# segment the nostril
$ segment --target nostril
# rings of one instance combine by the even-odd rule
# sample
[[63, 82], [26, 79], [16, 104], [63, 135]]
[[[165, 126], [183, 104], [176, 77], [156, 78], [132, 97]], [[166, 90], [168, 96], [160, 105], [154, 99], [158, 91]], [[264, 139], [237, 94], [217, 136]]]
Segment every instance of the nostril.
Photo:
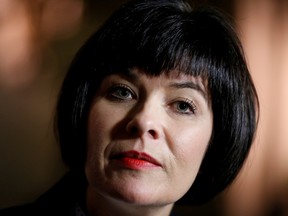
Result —
[[151, 138], [157, 139], [157, 134], [155, 130], [149, 130], [148, 133], [153, 137]]
[[157, 132], [159, 132], [154, 122], [153, 122], [148, 119], [149, 121], [143, 118], [134, 118], [128, 122], [125, 129], [127, 133], [133, 136], [142, 136], [146, 134], [146, 136], [148, 136], [153, 139], [158, 139], [160, 134]]
[[129, 132], [132, 134], [137, 134], [138, 132], [138, 128], [136, 126], [132, 126], [129, 128]]

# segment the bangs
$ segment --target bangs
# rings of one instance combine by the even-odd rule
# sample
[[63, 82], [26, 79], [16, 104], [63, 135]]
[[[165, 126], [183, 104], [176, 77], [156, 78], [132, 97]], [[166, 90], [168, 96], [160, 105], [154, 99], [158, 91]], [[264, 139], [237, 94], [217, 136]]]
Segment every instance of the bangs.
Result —
[[211, 53], [211, 44], [200, 28], [196, 21], [192, 24], [190, 20], [196, 20], [191, 13], [183, 14], [183, 12], [178, 14], [164, 13], [162, 9], [160, 14], [157, 10], [153, 11], [141, 11], [128, 19], [124, 16], [116, 15], [121, 18], [107, 25], [110, 29], [104, 29], [99, 37], [98, 43], [101, 46], [96, 49], [98, 53], [97, 61], [102, 61], [97, 64], [105, 68], [100, 68], [107, 73], [114, 73], [118, 71], [125, 71], [129, 68], [141, 68], [148, 75], [155, 76], [175, 70], [185, 74], [207, 78], [209, 69], [213, 63], [212, 59], [215, 55]]

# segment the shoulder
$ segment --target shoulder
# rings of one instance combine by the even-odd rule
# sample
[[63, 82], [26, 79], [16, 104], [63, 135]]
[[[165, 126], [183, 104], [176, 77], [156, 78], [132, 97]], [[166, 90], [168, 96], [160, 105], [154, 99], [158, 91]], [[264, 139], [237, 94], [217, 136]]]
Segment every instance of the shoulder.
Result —
[[22, 205], [10, 207], [3, 209], [0, 210], [0, 215], [2, 216], [6, 216], [23, 215], [36, 215], [36, 209], [34, 203], [32, 203], [28, 204]]
[[75, 194], [75, 190], [74, 185], [71, 180], [70, 175], [65, 175], [61, 180], [45, 193], [38, 198], [37, 200], [32, 203], [27, 204], [23, 205], [15, 206], [3, 209], [0, 210], [0, 215], [3, 216], [26, 215], [32, 216], [37, 215], [46, 216], [51, 215], [75, 216], [75, 207], [77, 202], [77, 198]]

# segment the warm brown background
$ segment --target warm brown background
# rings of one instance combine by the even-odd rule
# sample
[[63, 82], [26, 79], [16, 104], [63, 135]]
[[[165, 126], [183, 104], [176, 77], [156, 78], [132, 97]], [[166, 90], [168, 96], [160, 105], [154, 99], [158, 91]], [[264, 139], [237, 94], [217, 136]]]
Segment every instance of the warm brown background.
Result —
[[[67, 170], [61, 160], [58, 146], [53, 135], [53, 113], [58, 91], [68, 65], [76, 51], [84, 41], [124, 0], [107, 0], [103, 1], [89, 0], [0, 0], [0, 208], [32, 201], [60, 178]], [[190, 209], [195, 215], [248, 216], [288, 216], [288, 208], [288, 86], [288, 1], [282, 0], [210, 0], [209, 2], [226, 11], [234, 17], [238, 31], [246, 52], [252, 75], [255, 81], [259, 95], [261, 108], [259, 130], [247, 164], [236, 182], [217, 199], [201, 207]]]

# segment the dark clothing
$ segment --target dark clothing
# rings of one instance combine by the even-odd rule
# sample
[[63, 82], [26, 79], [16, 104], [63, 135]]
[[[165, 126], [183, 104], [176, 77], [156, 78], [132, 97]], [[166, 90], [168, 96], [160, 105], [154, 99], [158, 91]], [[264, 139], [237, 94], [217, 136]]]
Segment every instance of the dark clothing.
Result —
[[0, 216], [28, 215], [31, 216], [55, 216], [59, 215], [64, 216], [76, 216], [75, 212], [76, 212], [77, 201], [76, 197], [75, 188], [75, 183], [73, 182], [73, 178], [71, 178], [71, 174], [67, 174], [54, 186], [36, 200], [35, 202], [19, 206], [12, 207], [0, 210]]

